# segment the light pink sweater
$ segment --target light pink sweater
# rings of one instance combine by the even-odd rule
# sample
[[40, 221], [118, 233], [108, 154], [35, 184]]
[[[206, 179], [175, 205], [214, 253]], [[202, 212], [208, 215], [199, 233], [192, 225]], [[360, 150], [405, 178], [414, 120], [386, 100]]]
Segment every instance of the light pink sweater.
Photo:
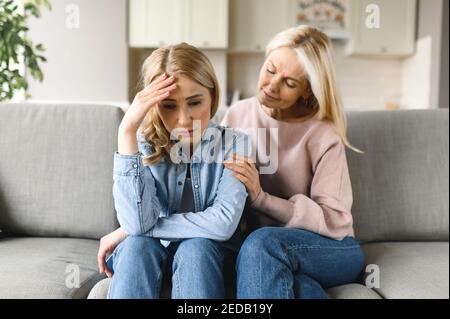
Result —
[[[266, 128], [268, 138], [270, 133], [268, 128], [278, 128], [278, 170], [273, 174], [260, 174], [260, 181], [262, 190], [258, 197], [245, 212], [245, 222], [251, 229], [263, 226], [272, 225], [305, 229], [329, 237], [340, 240], [347, 236], [354, 236], [353, 221], [351, 213], [352, 199], [352, 192], [344, 145], [331, 122], [319, 120], [316, 114], [303, 122], [292, 123], [276, 120], [265, 113], [256, 97], [240, 101], [231, 107], [226, 114], [222, 124], [231, 127], [240, 129], [250, 134], [255, 148], [256, 134], [255, 128]], [[258, 158], [255, 165], [260, 166]]]

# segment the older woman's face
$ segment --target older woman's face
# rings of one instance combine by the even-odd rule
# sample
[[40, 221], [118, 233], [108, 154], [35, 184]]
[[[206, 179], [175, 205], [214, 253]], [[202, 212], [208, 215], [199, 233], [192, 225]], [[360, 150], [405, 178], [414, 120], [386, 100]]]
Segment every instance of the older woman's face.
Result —
[[272, 51], [267, 57], [260, 72], [258, 87], [258, 92], [257, 96], [261, 104], [273, 109], [286, 109], [292, 107], [298, 100], [301, 97], [307, 98], [309, 95], [309, 85], [302, 65], [293, 49], [284, 47]]

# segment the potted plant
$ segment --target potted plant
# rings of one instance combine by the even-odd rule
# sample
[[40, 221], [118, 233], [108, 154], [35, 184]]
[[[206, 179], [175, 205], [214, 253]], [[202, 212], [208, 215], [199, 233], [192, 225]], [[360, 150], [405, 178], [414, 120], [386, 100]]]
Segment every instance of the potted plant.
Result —
[[23, 90], [25, 94], [25, 99], [31, 96], [27, 93], [28, 85], [26, 78], [26, 74], [30, 74], [33, 78], [42, 82], [43, 78], [43, 74], [39, 63], [47, 61], [42, 54], [45, 50], [42, 44], [34, 45], [32, 40], [27, 35], [28, 28], [27, 25], [28, 18], [32, 16], [39, 18], [41, 14], [40, 8], [43, 6], [51, 10], [51, 6], [48, 0], [24, 0], [20, 1], [8, 0], [0, 0], [0, 102], [12, 99], [15, 93]]

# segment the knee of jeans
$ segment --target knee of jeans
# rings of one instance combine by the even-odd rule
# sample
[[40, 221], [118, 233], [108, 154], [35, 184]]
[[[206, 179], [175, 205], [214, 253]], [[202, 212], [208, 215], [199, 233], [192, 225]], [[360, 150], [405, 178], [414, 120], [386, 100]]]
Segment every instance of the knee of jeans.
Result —
[[215, 258], [220, 257], [220, 252], [219, 243], [209, 239], [203, 238], [192, 238], [183, 240], [179, 245], [175, 254], [174, 258], [178, 260], [178, 261], [182, 260], [186, 261], [188, 260], [193, 263], [202, 261], [202, 260], [210, 258]]
[[262, 253], [271, 251], [272, 250], [280, 251], [279, 242], [278, 237], [273, 233], [277, 232], [275, 227], [262, 227], [252, 232], [245, 240], [240, 249], [238, 257], [239, 260], [253, 258], [258, 256]]
[[154, 254], [163, 255], [165, 254], [163, 247], [157, 239], [151, 237], [141, 236], [128, 236], [121, 245], [118, 255], [124, 256], [131, 257], [129, 258], [136, 261], [140, 259], [145, 258], [150, 254]]

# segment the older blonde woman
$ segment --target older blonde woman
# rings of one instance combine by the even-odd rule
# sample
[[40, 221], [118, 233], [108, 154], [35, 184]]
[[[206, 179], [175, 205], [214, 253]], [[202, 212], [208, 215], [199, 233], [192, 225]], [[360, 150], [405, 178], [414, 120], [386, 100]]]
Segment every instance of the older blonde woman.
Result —
[[[362, 250], [354, 237], [351, 212], [352, 192], [345, 152], [346, 146], [352, 148], [346, 136], [346, 128], [338, 90], [336, 86], [330, 40], [321, 32], [309, 26], [300, 26], [282, 32], [275, 36], [267, 46], [265, 62], [261, 69], [256, 97], [238, 102], [228, 111], [222, 124], [244, 130], [253, 135], [253, 141], [257, 141], [254, 128], [276, 128], [277, 132], [267, 130], [267, 139], [276, 144], [278, 157], [270, 156], [270, 160], [278, 166], [273, 174], [260, 174], [259, 170], [263, 165], [259, 155], [255, 165], [250, 159], [237, 156], [238, 162], [228, 162], [224, 165], [233, 171], [236, 177], [245, 184], [249, 195], [249, 206], [245, 213], [245, 219], [250, 230], [257, 229], [247, 237], [240, 250], [237, 262], [237, 298], [327, 298], [324, 288], [356, 281], [362, 270], [364, 262]], [[267, 149], [259, 147], [258, 154], [265, 154]]]

